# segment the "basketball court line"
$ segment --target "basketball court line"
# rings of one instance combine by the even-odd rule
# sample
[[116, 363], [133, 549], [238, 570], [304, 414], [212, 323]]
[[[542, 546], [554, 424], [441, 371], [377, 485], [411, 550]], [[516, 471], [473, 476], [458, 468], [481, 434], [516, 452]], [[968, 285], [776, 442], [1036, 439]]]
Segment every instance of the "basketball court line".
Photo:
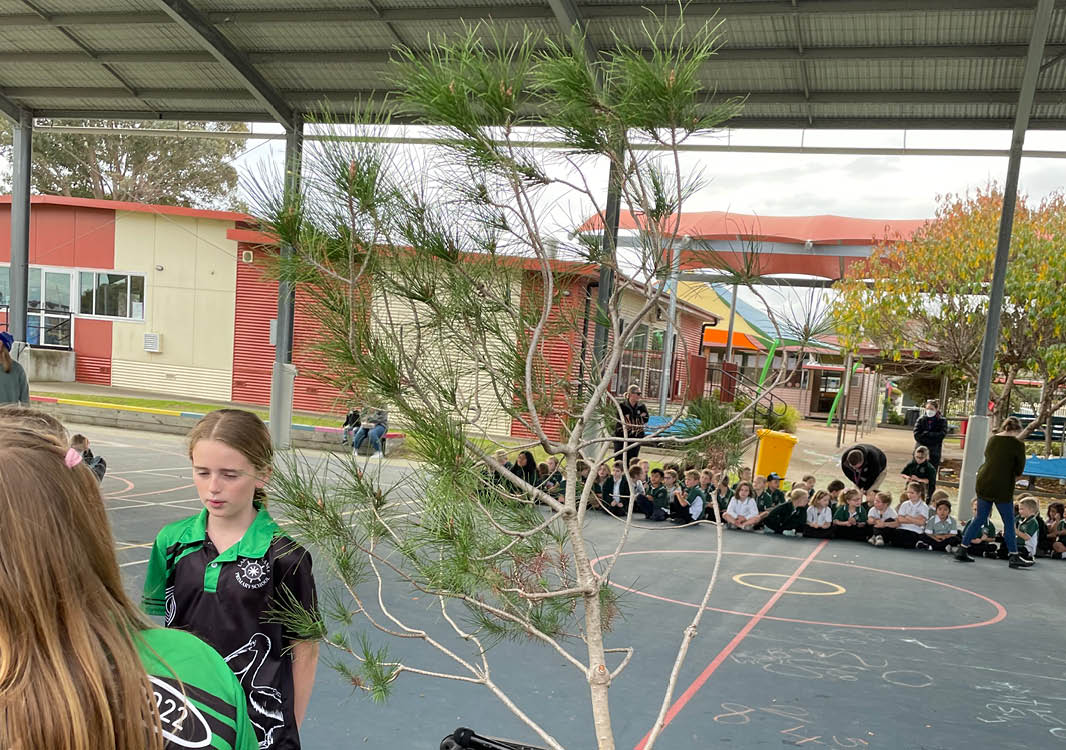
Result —
[[[703, 671], [676, 700], [666, 713], [663, 724], [663, 731], [667, 727], [703, 686], [707, 681], [736, 648], [743, 642], [754, 628], [766, 615], [814, 560], [817, 555], [827, 546], [829, 540], [822, 540], [789, 576], [758, 612], [754, 614], [728, 644], [720, 651]], [[643, 750], [650, 736], [650, 732], [636, 745], [635, 750]]]

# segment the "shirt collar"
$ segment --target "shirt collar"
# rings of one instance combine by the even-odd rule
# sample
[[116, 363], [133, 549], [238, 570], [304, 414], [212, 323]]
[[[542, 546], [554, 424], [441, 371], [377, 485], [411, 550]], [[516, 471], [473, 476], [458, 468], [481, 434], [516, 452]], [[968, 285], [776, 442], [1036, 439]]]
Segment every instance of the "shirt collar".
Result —
[[[237, 557], [260, 558], [265, 555], [273, 539], [281, 533], [280, 527], [274, 521], [267, 510], [260, 503], [256, 502], [257, 514], [239, 542], [219, 556], [228, 559]], [[205, 508], [194, 518], [183, 535], [181, 541], [188, 543], [203, 542], [207, 539], [206, 528], [208, 512]]]

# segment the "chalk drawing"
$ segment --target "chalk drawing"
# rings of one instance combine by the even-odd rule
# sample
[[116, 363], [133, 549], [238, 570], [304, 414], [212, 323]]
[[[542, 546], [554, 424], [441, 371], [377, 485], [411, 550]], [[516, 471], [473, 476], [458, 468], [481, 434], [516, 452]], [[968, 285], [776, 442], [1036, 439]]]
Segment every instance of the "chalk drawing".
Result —
[[985, 725], [1012, 725], [1022, 722], [1025, 726], [1042, 725], [1053, 738], [1066, 742], [1066, 728], [1056, 714], [1059, 707], [1054, 703], [1066, 700], [1066, 698], [1045, 695], [1023, 686], [1012, 682], [994, 682], [984, 685], [974, 685], [975, 689], [984, 692], [984, 697], [991, 699], [974, 718]]
[[924, 688], [934, 685], [933, 677], [921, 671], [891, 669], [888, 660], [878, 656], [864, 655], [842, 649], [827, 650], [804, 647], [791, 649], [771, 648], [757, 652], [735, 652], [729, 657], [736, 663], [757, 666], [768, 672], [776, 675], [815, 680], [825, 679], [846, 682], [855, 682], [868, 675], [876, 675], [889, 684], [911, 688]]
[[817, 721], [806, 708], [795, 706], [784, 705], [752, 708], [743, 704], [727, 702], [720, 704], [723, 712], [713, 717], [713, 721], [719, 724], [738, 727], [751, 725], [752, 719], [762, 713], [786, 720], [786, 727], [777, 731], [789, 739], [782, 739], [782, 743], [796, 746], [815, 745], [843, 748], [856, 748], [869, 747], [870, 742], [861, 738], [831, 735], [812, 726]]

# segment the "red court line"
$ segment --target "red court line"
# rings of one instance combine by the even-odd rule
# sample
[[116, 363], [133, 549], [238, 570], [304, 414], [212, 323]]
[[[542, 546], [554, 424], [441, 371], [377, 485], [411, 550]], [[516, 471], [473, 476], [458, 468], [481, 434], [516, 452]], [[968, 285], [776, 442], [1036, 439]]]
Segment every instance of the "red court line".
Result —
[[[827, 544], [829, 540], [822, 540], [756, 614], [754, 614], [732, 640], [721, 650], [704, 670], [674, 703], [669, 709], [664, 719], [663, 729], [665, 729], [728, 657], [741, 643], [779, 600]], [[643, 750], [650, 736], [650, 732], [636, 745], [635, 750]]]

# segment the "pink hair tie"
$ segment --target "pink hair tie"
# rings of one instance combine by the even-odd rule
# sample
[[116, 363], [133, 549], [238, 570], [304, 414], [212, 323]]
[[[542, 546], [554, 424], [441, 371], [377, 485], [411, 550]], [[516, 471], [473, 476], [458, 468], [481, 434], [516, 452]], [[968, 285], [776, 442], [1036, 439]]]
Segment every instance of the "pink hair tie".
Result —
[[71, 447], [67, 452], [65, 458], [65, 463], [68, 468], [73, 468], [82, 462], [83, 458], [82, 453]]

